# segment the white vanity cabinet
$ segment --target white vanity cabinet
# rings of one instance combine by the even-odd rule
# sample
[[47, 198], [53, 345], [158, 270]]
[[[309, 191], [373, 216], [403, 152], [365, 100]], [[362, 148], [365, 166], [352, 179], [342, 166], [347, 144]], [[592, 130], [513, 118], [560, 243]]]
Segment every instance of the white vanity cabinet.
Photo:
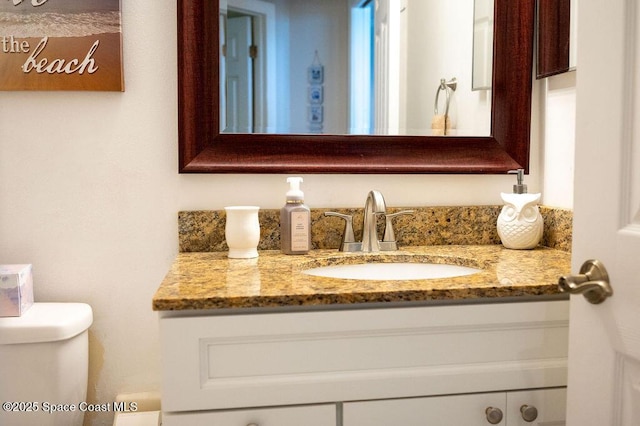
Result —
[[446, 426], [484, 426], [494, 424], [506, 426], [563, 426], [565, 422], [566, 388], [554, 388], [540, 390], [488, 393], [373, 401], [345, 403], [343, 407], [343, 426], [387, 426], [392, 425], [415, 426], [431, 425]]
[[[260, 309], [231, 311], [221, 315], [214, 311], [163, 311], [160, 315], [162, 355], [162, 396], [163, 426], [208, 424], [245, 426], [252, 423], [263, 426], [292, 424], [335, 425], [417, 424], [417, 419], [441, 419], [441, 410], [463, 417], [451, 423], [432, 423], [458, 425], [488, 424], [484, 410], [490, 405], [500, 409], [510, 425], [537, 423], [518, 423], [515, 410], [530, 402], [509, 402], [522, 390], [539, 395], [564, 391], [551, 388], [566, 387], [568, 316], [568, 301], [449, 305], [303, 311], [296, 310], [265, 313]], [[262, 413], [276, 420], [256, 421], [252, 415]], [[370, 421], [359, 417], [378, 412]], [[535, 402], [540, 413], [542, 402]]]

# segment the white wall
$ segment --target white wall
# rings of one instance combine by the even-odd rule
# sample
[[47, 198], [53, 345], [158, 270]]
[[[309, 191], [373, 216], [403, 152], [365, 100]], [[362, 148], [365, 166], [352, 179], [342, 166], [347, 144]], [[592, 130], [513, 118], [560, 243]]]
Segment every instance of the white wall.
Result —
[[[486, 90], [472, 91], [473, 25], [474, 18], [473, 3], [463, 0], [440, 2], [416, 0], [409, 2], [405, 13], [408, 14], [408, 33], [420, 36], [410, 37], [409, 42], [406, 71], [407, 85], [413, 89], [407, 91], [407, 126], [410, 135], [415, 130], [430, 129], [436, 94], [441, 78], [448, 80], [456, 78], [458, 87], [451, 97], [449, 113], [454, 129], [450, 134], [482, 136], [488, 136], [490, 132], [491, 110], [491, 92]], [[444, 115], [446, 103], [446, 93], [441, 91], [438, 100], [438, 113]]]
[[[231, 204], [257, 204], [264, 208], [278, 208], [283, 204], [286, 187], [284, 175], [181, 175], [177, 174], [176, 2], [137, 1], [122, 2], [126, 91], [122, 93], [70, 92], [2, 92], [0, 101], [0, 263], [33, 263], [36, 301], [82, 301], [93, 305], [95, 320], [91, 330], [90, 399], [102, 402], [112, 401], [117, 393], [159, 389], [159, 365], [157, 315], [151, 311], [151, 299], [177, 252], [177, 211], [193, 209], [218, 209]], [[362, 207], [367, 191], [376, 187], [384, 193], [389, 206], [500, 204], [499, 191], [510, 191], [513, 176], [433, 176], [307, 175], [303, 186], [311, 207]], [[542, 189], [541, 156], [538, 125], [534, 125], [532, 174], [526, 178], [531, 192]], [[545, 151], [545, 179], [564, 168], [564, 159]], [[557, 194], [558, 205], [572, 205], [572, 193]], [[94, 424], [110, 424], [111, 413], [96, 417]], [[535, 94], [535, 108], [544, 107], [543, 97]], [[564, 120], [553, 125], [570, 129], [572, 124]], [[572, 147], [572, 139], [557, 142]], [[555, 133], [547, 122], [548, 135]]]
[[567, 199], [567, 194], [573, 194], [575, 124], [576, 98], [575, 93], [576, 75], [579, 70], [551, 77], [543, 80], [542, 103], [545, 107], [540, 123], [541, 131], [545, 141], [542, 152], [543, 164], [543, 173], [544, 201], [547, 205], [572, 208], [573, 204], [572, 197]]
[[[409, 39], [401, 81], [401, 133], [416, 134], [430, 134], [436, 91], [442, 78], [457, 78], [458, 86], [451, 98], [449, 114], [455, 129], [451, 134], [484, 136], [490, 134], [491, 104], [491, 91], [471, 91], [473, 41], [473, 5], [464, 0], [443, 3], [415, 1], [405, 3], [402, 16], [405, 32], [420, 35]], [[348, 86], [344, 76], [348, 74], [348, 51], [349, 7], [353, 6], [354, 1], [336, 0], [319, 2], [315, 0], [267, 0], [276, 3], [278, 26], [278, 52], [290, 52], [278, 58], [278, 128], [294, 133], [308, 133], [307, 114], [307, 69], [314, 60], [316, 50], [325, 71], [324, 94], [324, 133], [346, 133], [347, 129]], [[439, 112], [444, 113], [446, 95], [441, 91], [439, 98]]]
[[325, 133], [346, 133], [348, 126], [348, 89], [346, 77], [348, 73], [348, 47], [349, 9], [346, 0], [321, 1], [311, 0], [294, 0], [289, 2], [290, 33], [288, 34], [290, 49], [290, 79], [291, 125], [292, 133], [308, 133], [307, 109], [308, 101], [308, 88], [307, 69], [314, 61], [314, 54], [317, 50], [319, 62], [324, 68], [324, 115], [323, 128]]

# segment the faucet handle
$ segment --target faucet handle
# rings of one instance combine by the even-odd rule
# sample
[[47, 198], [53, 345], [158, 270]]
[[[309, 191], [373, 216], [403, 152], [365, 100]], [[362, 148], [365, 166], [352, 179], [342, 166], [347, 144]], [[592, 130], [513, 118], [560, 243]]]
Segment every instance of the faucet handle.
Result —
[[382, 242], [389, 243], [393, 244], [385, 244], [385, 250], [397, 250], [395, 236], [392, 225], [392, 219], [398, 216], [402, 215], [406, 215], [414, 213], [414, 210], [405, 210], [396, 213], [390, 214], [385, 214], [386, 220], [384, 234]]
[[345, 225], [339, 250], [342, 251], [358, 251], [359, 249], [360, 243], [356, 243], [353, 228], [353, 216], [339, 213], [335, 212], [325, 212], [324, 215], [338, 217], [345, 220]]

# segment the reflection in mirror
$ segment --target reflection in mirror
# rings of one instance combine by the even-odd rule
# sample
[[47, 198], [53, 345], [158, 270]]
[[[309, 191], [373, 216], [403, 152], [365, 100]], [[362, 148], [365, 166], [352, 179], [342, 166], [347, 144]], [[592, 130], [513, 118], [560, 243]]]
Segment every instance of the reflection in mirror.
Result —
[[[476, 14], [484, 14], [479, 25], [474, 17], [474, 3], [467, 0], [228, 0], [220, 2], [220, 120], [223, 133], [400, 135], [442, 135], [439, 118], [448, 136], [490, 136], [493, 21], [493, 0], [476, 0]], [[457, 89], [439, 97], [439, 105], [435, 104], [442, 79], [457, 81]], [[447, 118], [437, 111], [448, 111]], [[481, 83], [472, 85], [472, 77]]]
[[491, 88], [493, 51], [494, 0], [474, 0], [474, 7], [473, 36], [473, 65], [472, 90], [486, 90]]
[[562, 73], [576, 69], [577, 63], [577, 14], [578, 0], [537, 0], [536, 20], [537, 26], [537, 53], [536, 76], [539, 79]]

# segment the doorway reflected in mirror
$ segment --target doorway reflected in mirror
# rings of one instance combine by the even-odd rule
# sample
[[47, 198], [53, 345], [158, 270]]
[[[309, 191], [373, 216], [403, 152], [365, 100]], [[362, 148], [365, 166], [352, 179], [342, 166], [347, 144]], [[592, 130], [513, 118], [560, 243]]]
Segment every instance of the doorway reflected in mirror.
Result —
[[[491, 97], [490, 84], [492, 51], [473, 49], [477, 39], [474, 21], [474, 3], [464, 0], [324, 0], [229, 0], [220, 2], [221, 42], [220, 73], [220, 112], [221, 128], [224, 133], [304, 134], [309, 133], [367, 135], [433, 135], [434, 97], [442, 77], [456, 75], [460, 84], [451, 99], [449, 116], [457, 125], [449, 134], [456, 136], [489, 136], [491, 128]], [[324, 71], [322, 129], [309, 127], [308, 87], [307, 69], [316, 51], [322, 59]], [[479, 75], [475, 63], [481, 63], [485, 72], [484, 84], [474, 86], [473, 79]], [[483, 46], [492, 45], [492, 25], [483, 36]], [[489, 7], [493, 0], [481, 0]]]

